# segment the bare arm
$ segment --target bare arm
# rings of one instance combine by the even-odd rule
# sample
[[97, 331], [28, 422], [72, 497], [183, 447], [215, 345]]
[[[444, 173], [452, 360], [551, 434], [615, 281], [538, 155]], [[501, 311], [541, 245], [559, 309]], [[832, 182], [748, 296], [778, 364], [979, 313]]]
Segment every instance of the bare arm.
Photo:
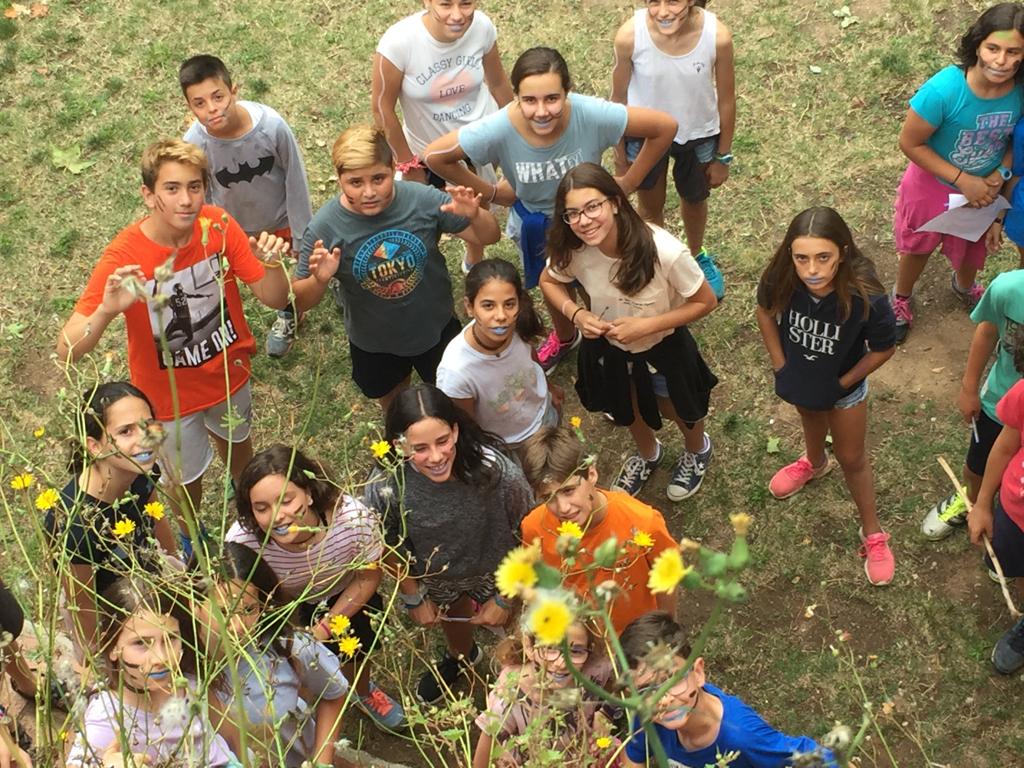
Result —
[[481, 731], [474, 752], [472, 764], [472, 768], [488, 768], [491, 764], [491, 754], [493, 742], [493, 737]]
[[998, 194], [1003, 182], [998, 171], [994, 171], [987, 177], [983, 178], [964, 172], [959, 168], [941, 157], [926, 143], [936, 129], [912, 109], [908, 110], [899, 138], [899, 147], [911, 161], [937, 178], [952, 184], [967, 197], [971, 206], [984, 206], [992, 202]]
[[350, 617], [359, 611], [376, 592], [380, 583], [382, 575], [380, 568], [361, 568], [356, 574], [352, 582], [339, 596], [330, 610], [331, 615], [344, 615]]
[[334, 744], [340, 730], [345, 696], [330, 700], [322, 698], [316, 705], [315, 712], [315, 739], [312, 759], [313, 763], [330, 765], [334, 763]]
[[674, 138], [678, 127], [677, 121], [669, 115], [658, 110], [638, 107], [627, 107], [628, 117], [624, 135], [645, 139], [636, 159], [625, 174], [618, 179], [620, 186], [628, 194], [636, 190], [639, 184], [666, 153]]
[[845, 388], [849, 388], [865, 378], [891, 358], [895, 353], [895, 346], [886, 350], [875, 352], [869, 352], [865, 355], [848, 371], [839, 378], [839, 385]]
[[489, 51], [483, 58], [484, 79], [498, 106], [503, 107], [513, 100], [514, 94], [508, 77], [501, 61], [497, 43]]
[[602, 320], [595, 314], [575, 303], [565, 284], [553, 278], [546, 267], [541, 271], [539, 283], [542, 293], [551, 307], [559, 307], [562, 314], [573, 322], [586, 338], [596, 338], [602, 336], [611, 328], [611, 324]]
[[[396, 106], [404, 80], [404, 73], [389, 60], [378, 52], [373, 56], [371, 90], [372, 110], [375, 124], [383, 129], [388, 143], [393, 153], [396, 163], [408, 162], [414, 154], [409, 146], [396, 110]], [[421, 169], [414, 169], [402, 175], [404, 179], [426, 182], [426, 173]]]
[[977, 327], [972, 338], [961, 388], [957, 398], [957, 405], [966, 422], [976, 418], [981, 409], [979, 394], [982, 374], [998, 343], [998, 327], [993, 323], [983, 320]]
[[[736, 108], [734, 52], [731, 33], [725, 25], [719, 22], [717, 29], [716, 47], [715, 86], [717, 95], [720, 129], [717, 150], [718, 155], [730, 154], [735, 130]], [[729, 165], [713, 160], [708, 166], [706, 171], [709, 184], [712, 188], [720, 187], [729, 177]]]
[[759, 305], [756, 310], [756, 318], [763, 342], [768, 352], [773, 370], [778, 371], [784, 366], [786, 361], [779, 330], [775, 317]]
[[1004, 425], [989, 454], [977, 499], [968, 514], [968, 525], [971, 543], [980, 544], [984, 535], [991, 539], [993, 531], [993, 515], [992, 508], [995, 495], [999, 491], [1002, 478], [1007, 466], [1021, 446], [1021, 434], [1019, 430]]
[[451, 398], [454, 404], [467, 414], [475, 419], [476, 417], [476, 412], [475, 410], [476, 402], [474, 398]]
[[106, 328], [115, 317], [125, 311], [140, 299], [140, 289], [146, 278], [139, 265], [133, 264], [119, 267], [110, 274], [105, 282], [102, 302], [91, 315], [86, 316], [78, 312], [74, 312], [61, 331], [57, 344], [57, 356], [60, 361], [75, 362], [95, 347]]
[[327, 251], [322, 240], [316, 240], [308, 264], [309, 275], [304, 278], [297, 278], [293, 280], [292, 289], [295, 295], [295, 306], [299, 312], [305, 312], [318, 304], [325, 294], [329, 282], [336, 272], [340, 264], [341, 252], [340, 248], [336, 247], [331, 251]]
[[[612, 74], [612, 88], [610, 96], [611, 101], [625, 105], [627, 101], [628, 86], [633, 70], [631, 57], [634, 47], [634, 21], [631, 17], [620, 27], [615, 36], [613, 46], [615, 58]], [[625, 151], [625, 135], [614, 148], [616, 174], [623, 176], [628, 169], [628, 162]]]
[[458, 131], [453, 131], [430, 143], [424, 151], [424, 161], [432, 171], [454, 185], [468, 187], [482, 196], [484, 201], [490, 202], [494, 192], [493, 186], [472, 172], [462, 163], [467, 157], [458, 142]]

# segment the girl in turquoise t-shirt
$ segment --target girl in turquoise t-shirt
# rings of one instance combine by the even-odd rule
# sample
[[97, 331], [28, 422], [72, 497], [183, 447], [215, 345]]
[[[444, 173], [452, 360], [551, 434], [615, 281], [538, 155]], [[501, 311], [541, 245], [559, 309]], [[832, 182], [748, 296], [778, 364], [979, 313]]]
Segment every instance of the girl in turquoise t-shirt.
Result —
[[949, 194], [962, 193], [971, 207], [983, 207], [993, 203], [1010, 174], [1009, 139], [1022, 111], [1020, 64], [1024, 58], [1024, 7], [1014, 3], [1004, 3], [988, 8], [962, 37], [959, 49], [960, 64], [943, 69], [926, 82], [912, 99], [899, 139], [900, 147], [911, 161], [898, 188], [894, 224], [899, 263], [893, 303], [897, 324], [897, 342], [903, 342], [912, 322], [910, 303], [913, 289], [930, 256], [939, 245], [953, 267], [952, 289], [969, 306], [976, 304], [984, 290], [974, 279], [985, 263], [986, 253], [998, 246], [1000, 223], [994, 223], [985, 236], [972, 243], [950, 234], [916, 231], [924, 224], [947, 209]]

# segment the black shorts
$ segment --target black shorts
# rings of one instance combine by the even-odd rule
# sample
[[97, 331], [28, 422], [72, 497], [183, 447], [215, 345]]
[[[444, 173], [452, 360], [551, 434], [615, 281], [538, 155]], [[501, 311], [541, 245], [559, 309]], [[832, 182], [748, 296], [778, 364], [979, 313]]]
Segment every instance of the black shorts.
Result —
[[[669, 159], [673, 159], [672, 177], [675, 188], [680, 198], [689, 203], [699, 203], [710, 197], [710, 186], [704, 169], [713, 157], [714, 147], [710, 150], [712, 157], [702, 162], [698, 157], [696, 148], [709, 142], [717, 146], [718, 135], [688, 141], [683, 144], [673, 142], [666, 153], [651, 170], [638, 186], [639, 190], [648, 190], [653, 188], [661, 177], [666, 173]], [[640, 140], [627, 138], [627, 157], [631, 156], [633, 150], [639, 152]]]
[[[356, 652], [353, 658], [357, 660], [363, 657], [372, 647], [376, 639], [376, 632], [371, 623], [371, 615], [383, 614], [383, 602], [381, 597], [378, 593], [374, 593], [362, 608], [350, 617], [351, 633], [360, 640], [360, 647]], [[303, 626], [311, 626], [317, 608], [322, 604], [318, 603], [300, 603], [296, 611], [298, 623]], [[350, 658], [346, 655], [342, 654], [336, 641], [330, 640], [323, 643], [337, 655], [342, 656], [345, 661]], [[322, 602], [328, 606], [332, 606], [337, 599], [337, 594]], [[378, 648], [381, 642], [377, 642]]]
[[[443, 178], [430, 169], [426, 168], [427, 184], [436, 188], [441, 191], [445, 191], [449, 183]], [[470, 171], [475, 174], [476, 172], [475, 166], [467, 160], [462, 161]]]
[[[993, 528], [992, 545], [1005, 576], [1009, 577], [1024, 577], [1024, 532], [1014, 521], [1010, 519], [1002, 506], [998, 492], [993, 502]], [[990, 559], [986, 553], [985, 558], [985, 565], [994, 571]]]
[[1002, 425], [989, 417], [981, 410], [975, 421], [975, 426], [977, 433], [977, 441], [974, 434], [975, 429], [971, 430], [970, 443], [965, 460], [968, 470], [980, 477], [984, 475], [986, 463], [991, 450], [1002, 429]]
[[440, 340], [431, 348], [416, 356], [406, 357], [384, 353], [367, 352], [349, 342], [353, 380], [365, 396], [372, 399], [382, 398], [409, 377], [414, 368], [424, 382], [434, 384], [436, 379], [436, 372], [446, 346], [462, 330], [459, 321], [453, 316], [441, 332]]

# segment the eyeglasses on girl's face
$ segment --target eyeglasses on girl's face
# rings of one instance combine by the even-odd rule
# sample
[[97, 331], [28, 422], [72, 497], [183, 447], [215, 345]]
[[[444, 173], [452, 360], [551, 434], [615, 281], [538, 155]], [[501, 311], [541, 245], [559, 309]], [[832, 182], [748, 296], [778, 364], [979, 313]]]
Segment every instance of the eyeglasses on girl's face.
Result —
[[574, 225], [578, 223], [582, 215], [586, 215], [587, 219], [594, 220], [600, 213], [603, 206], [609, 199], [607, 196], [598, 200], [593, 200], [588, 202], [580, 209], [566, 209], [562, 215], [562, 220], [569, 225]]

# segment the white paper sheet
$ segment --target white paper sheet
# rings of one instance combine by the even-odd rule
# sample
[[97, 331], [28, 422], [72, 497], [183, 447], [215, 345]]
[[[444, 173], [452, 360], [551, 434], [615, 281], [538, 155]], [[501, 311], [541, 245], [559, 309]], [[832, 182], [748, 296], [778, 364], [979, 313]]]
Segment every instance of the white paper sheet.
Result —
[[918, 232], [936, 232], [954, 235], [970, 242], [976, 242], [982, 237], [1000, 212], [1011, 207], [1005, 198], [998, 196], [993, 203], [981, 208], [966, 207], [967, 199], [963, 194], [950, 193], [948, 203], [948, 210], [935, 217], [916, 230]]

